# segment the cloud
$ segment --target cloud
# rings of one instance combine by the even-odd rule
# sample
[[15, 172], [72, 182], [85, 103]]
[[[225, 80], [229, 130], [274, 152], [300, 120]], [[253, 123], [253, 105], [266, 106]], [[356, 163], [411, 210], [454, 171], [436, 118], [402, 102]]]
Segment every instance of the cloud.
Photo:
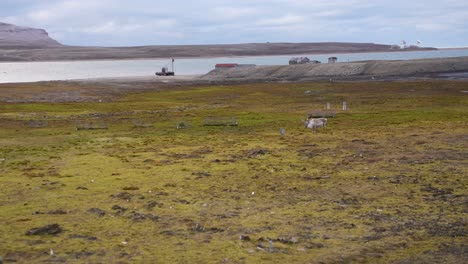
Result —
[[260, 42], [275, 41], [282, 42], [343, 41], [389, 43], [397, 43], [402, 39], [422, 39], [427, 45], [438, 46], [468, 46], [468, 36], [463, 35], [468, 29], [468, 2], [455, 0], [438, 1], [368, 0], [249, 0], [200, 0], [195, 2], [179, 1], [165, 2], [158, 0], [1, 0], [0, 20], [26, 26], [45, 28], [51, 35], [63, 43], [71, 45], [110, 45], [114, 46], [164, 44], [194, 44]]
[[275, 18], [270, 18], [258, 20], [258, 21], [254, 23], [259, 26], [281, 26], [296, 25], [301, 23], [305, 21], [305, 18], [301, 16], [292, 14], [288, 14], [283, 16]]
[[217, 18], [230, 19], [237, 19], [254, 15], [255, 15], [259, 12], [255, 8], [245, 7], [239, 7], [226, 6], [222, 7], [217, 7], [213, 8], [212, 12], [214, 13]]

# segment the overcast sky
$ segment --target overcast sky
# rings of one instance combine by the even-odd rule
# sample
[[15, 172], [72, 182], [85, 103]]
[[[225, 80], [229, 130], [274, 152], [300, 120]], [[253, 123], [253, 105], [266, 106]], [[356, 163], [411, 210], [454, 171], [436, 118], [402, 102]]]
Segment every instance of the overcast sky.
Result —
[[327, 0], [323, 1], [315, 0], [199, 0], [195, 1], [175, 0], [162, 1], [158, 0], [0, 0], [0, 21], [20, 25], [47, 29], [52, 37], [64, 44], [74, 45], [121, 46], [161, 44], [209, 44], [232, 43], [273, 42], [324, 42], [331, 41], [397, 44], [403, 39], [412, 44], [421, 39], [424, 46], [449, 47], [468, 47], [468, 1], [464, 0]]

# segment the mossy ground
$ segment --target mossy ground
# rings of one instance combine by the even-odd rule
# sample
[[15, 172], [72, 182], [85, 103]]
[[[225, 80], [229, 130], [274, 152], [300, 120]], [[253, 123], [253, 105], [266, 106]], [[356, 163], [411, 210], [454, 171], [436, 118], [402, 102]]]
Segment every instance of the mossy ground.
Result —
[[[69, 263], [293, 263], [379, 262], [394, 263], [467, 263], [468, 109], [467, 82], [420, 82], [258, 84], [206, 87], [174, 91], [145, 92], [122, 97], [117, 101], [101, 103], [1, 103], [0, 110], [0, 253], [6, 262], [31, 263], [64, 262]], [[301, 119], [314, 109], [322, 109], [329, 101], [339, 114], [328, 122], [328, 127], [315, 133], [304, 128]], [[110, 125], [108, 130], [75, 131], [76, 120], [90, 117], [96, 112]], [[239, 122], [238, 127], [206, 127], [202, 125], [205, 116], [236, 116]], [[58, 235], [26, 236], [25, 231], [52, 223], [58, 223], [64, 230]], [[25, 125], [25, 120], [45, 118], [50, 120], [44, 128], [31, 128]], [[132, 122], [135, 118], [154, 123], [153, 128], [134, 128]], [[183, 121], [191, 124], [188, 129], [176, 129], [176, 124]], [[345, 98], [350, 111], [342, 112], [338, 108]], [[268, 154], [248, 155], [254, 149], [266, 149]], [[90, 208], [98, 208], [106, 212], [101, 216]], [[280, 137], [279, 128], [286, 128], [286, 136]], [[67, 214], [50, 214], [59, 208]], [[249, 236], [250, 241], [240, 240], [240, 235]]]

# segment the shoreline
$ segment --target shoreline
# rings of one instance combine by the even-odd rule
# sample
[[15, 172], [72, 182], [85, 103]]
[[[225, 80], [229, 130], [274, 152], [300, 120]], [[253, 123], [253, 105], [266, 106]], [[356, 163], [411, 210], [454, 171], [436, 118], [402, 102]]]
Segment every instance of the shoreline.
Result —
[[[468, 71], [468, 56], [461, 57], [437, 58], [428, 58], [405, 60], [377, 60], [344, 62], [332, 64], [325, 63], [319, 64], [281, 65], [259, 65], [255, 67], [239, 67], [231, 69], [217, 70], [210, 70], [205, 73], [185, 74], [177, 74], [176, 76], [164, 77], [147, 74], [87, 77], [56, 78], [39, 80], [9, 81], [6, 78], [2, 84], [28, 83], [47, 82], [99, 82], [103, 83], [108, 82], [137, 82], [141, 81], [146, 82], [150, 81], [157, 82], [180, 83], [195, 82], [208, 82], [213, 81], [217, 82], [258, 81], [300, 81], [309, 79], [313, 81], [321, 79], [332, 79], [336, 80], [343, 79], [360, 79], [375, 76], [377, 79], [381, 77], [394, 79], [395, 78], [404, 79], [410, 77], [420, 77], [429, 74], [431, 78], [444, 78], [437, 74], [448, 74]], [[274, 70], [272, 74], [270, 70]]]
[[468, 50], [468, 47], [456, 47], [454, 48], [436, 48], [439, 50]]

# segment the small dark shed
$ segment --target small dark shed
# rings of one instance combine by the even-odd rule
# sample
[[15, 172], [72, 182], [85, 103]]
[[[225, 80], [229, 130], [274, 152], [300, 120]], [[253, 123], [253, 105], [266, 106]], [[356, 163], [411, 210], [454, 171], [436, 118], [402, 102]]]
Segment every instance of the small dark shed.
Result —
[[329, 57], [328, 59], [328, 63], [336, 63], [338, 60], [338, 58], [336, 57]]

